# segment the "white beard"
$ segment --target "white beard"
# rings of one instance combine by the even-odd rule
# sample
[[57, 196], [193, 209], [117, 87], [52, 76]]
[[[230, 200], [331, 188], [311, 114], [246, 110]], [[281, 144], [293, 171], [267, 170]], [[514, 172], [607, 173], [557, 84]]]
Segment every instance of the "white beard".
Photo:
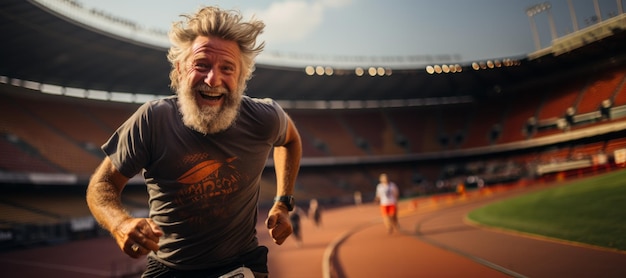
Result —
[[211, 89], [225, 92], [224, 97], [224, 101], [222, 105], [218, 107], [213, 107], [209, 106], [200, 108], [197, 104], [195, 99], [197, 96], [196, 92], [199, 90], [206, 90], [209, 88], [205, 85], [193, 87], [183, 84], [178, 91], [178, 104], [183, 117], [183, 123], [190, 128], [205, 135], [218, 133], [225, 130], [231, 126], [239, 114], [239, 109], [242, 97], [242, 92], [229, 92], [223, 88], [215, 88]]

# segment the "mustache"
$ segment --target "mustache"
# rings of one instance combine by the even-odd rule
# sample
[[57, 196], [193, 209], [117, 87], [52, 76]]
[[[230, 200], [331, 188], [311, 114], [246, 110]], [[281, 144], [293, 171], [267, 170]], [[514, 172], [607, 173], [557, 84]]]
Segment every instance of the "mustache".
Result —
[[217, 94], [224, 94], [229, 93], [231, 92], [227, 89], [223, 87], [212, 87], [205, 84], [200, 84], [198, 85], [193, 87], [193, 90], [196, 91], [200, 91]]

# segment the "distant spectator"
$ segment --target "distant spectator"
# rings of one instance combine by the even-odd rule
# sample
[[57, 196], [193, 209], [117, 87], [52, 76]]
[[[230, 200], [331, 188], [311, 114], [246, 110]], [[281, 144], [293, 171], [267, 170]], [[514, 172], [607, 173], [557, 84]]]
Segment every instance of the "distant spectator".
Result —
[[293, 231], [293, 235], [295, 240], [296, 240], [296, 246], [299, 247], [301, 246], [303, 241], [302, 236], [301, 216], [305, 213], [303, 211], [299, 206], [295, 206], [293, 210], [289, 212], [289, 217]]
[[463, 182], [459, 182], [456, 187], [456, 193], [460, 196], [464, 196], [466, 192], [465, 185]]
[[317, 199], [311, 199], [310, 202], [309, 209], [308, 211], [309, 217], [313, 222], [316, 227], [320, 227], [321, 226], [322, 210]]
[[359, 191], [355, 191], [354, 194], [355, 205], [359, 206], [360, 205], [362, 204], [362, 193]]

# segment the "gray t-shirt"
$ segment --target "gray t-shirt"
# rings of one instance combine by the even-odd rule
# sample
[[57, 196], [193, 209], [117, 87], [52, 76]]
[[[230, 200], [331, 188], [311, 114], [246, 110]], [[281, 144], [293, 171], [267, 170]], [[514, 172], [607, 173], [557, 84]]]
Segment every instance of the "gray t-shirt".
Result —
[[256, 233], [257, 209], [262, 171], [273, 146], [284, 144], [286, 134], [287, 116], [277, 103], [269, 99], [254, 99], [244, 95], [238, 117], [230, 128], [220, 133], [205, 135], [184, 126], [177, 104], [177, 97], [173, 96], [145, 103], [123, 124], [102, 147], [119, 171], [127, 177], [132, 177], [142, 171], [149, 195], [150, 217], [164, 230], [164, 235], [160, 240], [160, 251], [149, 254], [164, 264], [177, 269], [195, 269], [216, 267], [229, 263], [239, 255], [253, 250], [258, 244]]

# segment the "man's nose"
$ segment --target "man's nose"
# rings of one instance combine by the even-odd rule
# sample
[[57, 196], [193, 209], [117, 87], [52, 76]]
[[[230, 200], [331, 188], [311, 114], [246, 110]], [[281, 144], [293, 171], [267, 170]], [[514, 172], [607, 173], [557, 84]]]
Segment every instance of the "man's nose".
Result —
[[219, 74], [216, 70], [212, 69], [207, 74], [204, 80], [205, 83], [211, 87], [217, 87], [221, 85], [220, 76]]

